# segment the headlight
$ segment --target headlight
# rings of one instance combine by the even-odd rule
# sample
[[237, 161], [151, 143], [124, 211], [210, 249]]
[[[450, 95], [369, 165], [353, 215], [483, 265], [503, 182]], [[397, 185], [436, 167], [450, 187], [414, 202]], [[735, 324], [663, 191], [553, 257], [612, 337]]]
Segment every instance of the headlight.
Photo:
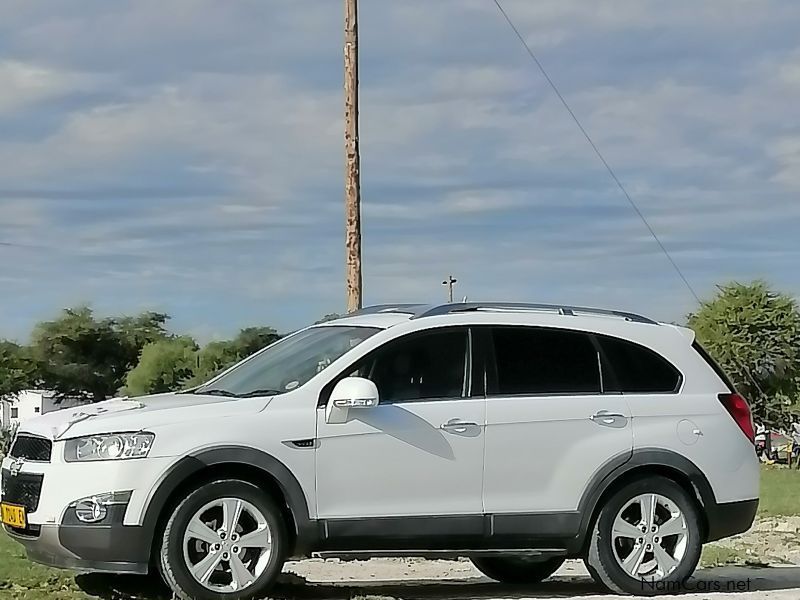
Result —
[[66, 441], [65, 458], [66, 462], [103, 461], [108, 460], [121, 460], [147, 457], [155, 437], [153, 433], [140, 432], [136, 433], [125, 433], [89, 436]]

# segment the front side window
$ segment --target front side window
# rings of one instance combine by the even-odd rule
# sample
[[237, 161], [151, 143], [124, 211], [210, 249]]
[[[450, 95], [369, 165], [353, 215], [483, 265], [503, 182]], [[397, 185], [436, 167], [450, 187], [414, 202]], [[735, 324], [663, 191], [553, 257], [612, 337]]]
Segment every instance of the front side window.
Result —
[[601, 392], [600, 362], [597, 351], [591, 339], [587, 334], [575, 331], [518, 327], [498, 327], [491, 332], [495, 358], [496, 381], [490, 393], [498, 395], [553, 394], [593, 394]]
[[344, 326], [321, 326], [310, 328], [285, 338], [241, 363], [222, 376], [197, 389], [192, 393], [239, 397], [267, 396], [283, 393], [299, 388], [341, 356], [379, 331], [379, 328]]
[[597, 337], [600, 345], [614, 375], [607, 383], [607, 391], [627, 393], [671, 393], [676, 392], [680, 384], [681, 376], [675, 367], [659, 355], [649, 349], [629, 341], [610, 337]]
[[387, 403], [440, 398], [461, 398], [465, 392], [465, 382], [468, 375], [468, 333], [465, 329], [428, 332], [389, 342], [361, 362], [353, 374], [371, 379], [378, 387], [381, 403]]

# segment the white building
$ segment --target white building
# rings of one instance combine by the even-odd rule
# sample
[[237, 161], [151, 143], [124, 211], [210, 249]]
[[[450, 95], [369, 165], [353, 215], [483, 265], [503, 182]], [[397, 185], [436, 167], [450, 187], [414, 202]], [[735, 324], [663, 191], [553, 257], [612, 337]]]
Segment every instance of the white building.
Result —
[[39, 415], [48, 413], [56, 410], [73, 407], [83, 403], [82, 401], [66, 400], [56, 404], [54, 400], [54, 393], [44, 390], [26, 390], [19, 393], [14, 401], [0, 400], [0, 428], [6, 429]]

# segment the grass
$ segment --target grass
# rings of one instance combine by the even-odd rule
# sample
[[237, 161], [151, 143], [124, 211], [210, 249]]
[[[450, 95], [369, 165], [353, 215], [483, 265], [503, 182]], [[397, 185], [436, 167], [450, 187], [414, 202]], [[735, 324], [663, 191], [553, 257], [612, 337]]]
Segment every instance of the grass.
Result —
[[76, 600], [88, 598], [75, 584], [74, 575], [70, 572], [51, 569], [37, 565], [27, 560], [24, 549], [2, 532], [0, 532], [0, 597], [4, 600]]
[[787, 516], [800, 515], [800, 474], [797, 470], [774, 466], [763, 466], [761, 473], [761, 482], [759, 514], [763, 516]]
[[[51, 569], [34, 564], [27, 560], [23, 549], [4, 534], [0, 532], [0, 600], [87, 600], [96, 596], [89, 596], [76, 585], [74, 575], [67, 571]], [[761, 475], [761, 500], [759, 510], [760, 516], [785, 516], [800, 515], [800, 472], [782, 467], [763, 467]], [[713, 545], [705, 546], [700, 564], [704, 567], [746, 563], [744, 550]]]
[[742, 564], [746, 561], [746, 554], [741, 549], [719, 546], [710, 544], [703, 547], [703, 549], [700, 561], [700, 566], [705, 568]]

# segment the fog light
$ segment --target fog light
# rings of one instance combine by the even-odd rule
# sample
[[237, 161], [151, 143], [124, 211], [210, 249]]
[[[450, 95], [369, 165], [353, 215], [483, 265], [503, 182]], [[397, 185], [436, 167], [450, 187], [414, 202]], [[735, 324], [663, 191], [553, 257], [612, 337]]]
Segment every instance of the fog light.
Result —
[[70, 507], [74, 508], [77, 519], [85, 523], [96, 523], [102, 521], [107, 517], [109, 507], [115, 505], [127, 505], [131, 496], [131, 492], [115, 492], [100, 494], [78, 500], [71, 504]]
[[101, 504], [99, 498], [92, 498], [79, 501], [76, 504], [75, 510], [77, 518], [81, 521], [87, 523], [93, 523], [104, 520], [107, 514], [106, 504]]

